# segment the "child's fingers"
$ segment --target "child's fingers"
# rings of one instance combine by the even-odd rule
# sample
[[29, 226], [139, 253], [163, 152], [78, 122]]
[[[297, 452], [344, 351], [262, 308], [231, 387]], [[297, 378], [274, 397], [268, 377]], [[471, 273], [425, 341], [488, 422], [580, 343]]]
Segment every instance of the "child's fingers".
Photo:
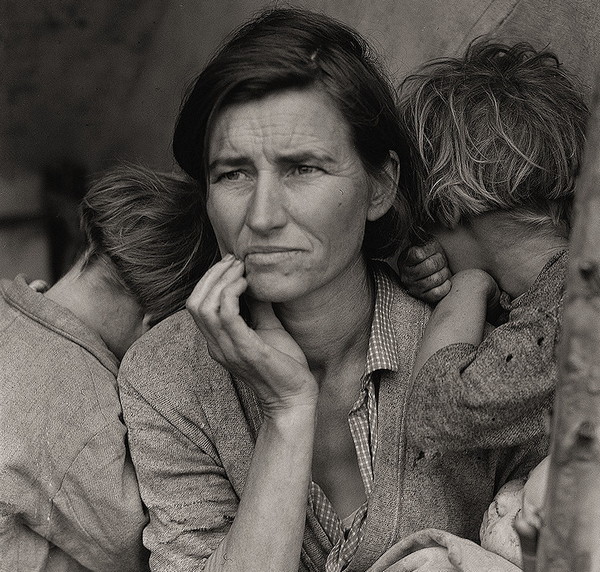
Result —
[[425, 260], [430, 256], [434, 254], [434, 252], [428, 253], [430, 249], [426, 249], [422, 246], [413, 246], [409, 248], [398, 257], [398, 267], [410, 267], [415, 266], [419, 264]]
[[[445, 267], [440, 270], [417, 280], [412, 281], [408, 281], [405, 283], [408, 291], [413, 295], [421, 295], [431, 290], [439, 287], [445, 285], [445, 283], [450, 281], [451, 274], [448, 268]], [[444, 287], [449, 289], [450, 284]]]
[[439, 243], [436, 239], [429, 239], [425, 244], [415, 247], [417, 251], [416, 253], [422, 260], [433, 255], [437, 253], [444, 253], [443, 249]]
[[434, 287], [420, 295], [420, 299], [431, 304], [436, 304], [442, 299], [450, 292], [451, 288], [451, 284], [450, 280], [447, 280], [440, 285], [435, 287]]
[[423, 254], [421, 247], [414, 246], [409, 248], [404, 252], [399, 255], [397, 262], [399, 267], [409, 266], [413, 266], [421, 262], [426, 258]]
[[434, 238], [432, 238], [424, 244], [410, 247], [400, 256], [398, 261], [399, 265], [406, 265], [413, 266], [436, 254], [441, 254], [445, 261], [445, 253], [440, 243]]
[[432, 275], [444, 269], [444, 268], [448, 269], [446, 258], [442, 253], [435, 253], [419, 263], [412, 265], [407, 265], [400, 268], [400, 274], [403, 280], [410, 281], [417, 281]]
[[444, 274], [444, 280], [450, 277], [450, 272], [445, 257], [440, 253], [436, 253], [428, 258], [413, 269], [415, 273], [415, 276], [422, 279], [440, 274]]

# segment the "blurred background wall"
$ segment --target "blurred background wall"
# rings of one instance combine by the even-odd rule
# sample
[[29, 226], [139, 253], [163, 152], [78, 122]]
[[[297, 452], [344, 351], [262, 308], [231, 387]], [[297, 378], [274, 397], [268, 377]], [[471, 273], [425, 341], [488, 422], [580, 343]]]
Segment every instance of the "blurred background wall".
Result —
[[[171, 170], [170, 137], [183, 92], [226, 33], [263, 7], [285, 4], [255, 0], [0, 0], [0, 277], [12, 277], [20, 272], [54, 282], [72, 258], [77, 224], [76, 206], [89, 176], [122, 160], [135, 161], [157, 169]], [[460, 54], [474, 37], [489, 33], [505, 41], [527, 40], [539, 48], [549, 46], [588, 87], [592, 85], [600, 49], [600, 2], [594, 0], [300, 0], [285, 3], [325, 12], [357, 28], [376, 46], [397, 82], [420, 62], [433, 57]]]

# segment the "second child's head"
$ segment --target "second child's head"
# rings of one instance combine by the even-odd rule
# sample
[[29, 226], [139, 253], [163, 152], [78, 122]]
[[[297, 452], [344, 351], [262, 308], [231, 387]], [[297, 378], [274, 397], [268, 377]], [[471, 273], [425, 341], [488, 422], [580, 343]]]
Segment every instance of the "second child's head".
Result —
[[155, 172], [140, 166], [129, 165], [116, 168], [105, 173], [93, 183], [81, 203], [80, 212], [81, 227], [84, 237], [83, 251], [78, 262], [82, 272], [96, 264], [103, 269], [101, 274], [112, 287], [129, 295], [138, 303], [143, 312], [151, 316], [151, 325], [184, 307], [186, 299], [198, 281], [218, 257], [216, 241], [203, 207], [199, 185], [190, 179], [173, 174]]
[[427, 63], [405, 80], [401, 88], [400, 111], [415, 165], [416, 215], [420, 227], [425, 229], [440, 228], [451, 229], [481, 214], [502, 211], [535, 229], [549, 228], [562, 233], [568, 232], [576, 176], [583, 151], [584, 133], [588, 110], [575, 79], [567, 73], [551, 51], [536, 51], [530, 44], [521, 43], [511, 46], [480, 40], [471, 44], [463, 58], [444, 58]]

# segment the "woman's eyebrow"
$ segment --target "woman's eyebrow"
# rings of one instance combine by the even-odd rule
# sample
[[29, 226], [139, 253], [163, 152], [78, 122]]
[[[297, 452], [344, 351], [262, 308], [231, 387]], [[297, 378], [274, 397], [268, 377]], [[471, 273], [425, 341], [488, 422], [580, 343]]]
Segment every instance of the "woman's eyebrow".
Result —
[[282, 162], [296, 164], [309, 163], [314, 161], [327, 164], [335, 162], [334, 158], [330, 153], [326, 152], [311, 150], [305, 151], [281, 152], [278, 157], [278, 160]]
[[211, 171], [218, 167], [228, 167], [235, 168], [240, 167], [246, 165], [251, 162], [249, 158], [242, 156], [221, 156], [223, 157], [218, 157], [209, 163], [209, 171]]
[[[304, 151], [294, 151], [288, 152], [282, 151], [277, 153], [274, 161], [284, 164], [299, 164], [315, 162], [327, 165], [336, 161], [332, 154], [325, 152], [310, 150]], [[222, 167], [235, 168], [241, 167], [253, 162], [251, 158], [243, 155], [223, 155], [216, 158], [208, 164], [209, 171]]]

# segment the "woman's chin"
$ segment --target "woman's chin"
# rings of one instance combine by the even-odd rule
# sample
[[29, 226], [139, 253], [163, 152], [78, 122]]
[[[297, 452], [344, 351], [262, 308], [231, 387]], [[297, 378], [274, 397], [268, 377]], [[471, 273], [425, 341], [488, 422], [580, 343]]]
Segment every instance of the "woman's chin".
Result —
[[247, 276], [248, 284], [248, 288], [247, 293], [256, 300], [275, 303], [285, 303], [297, 299], [306, 293], [307, 289], [304, 285], [300, 285], [294, 280], [288, 280], [282, 276], [275, 276], [267, 274], [252, 274]]

